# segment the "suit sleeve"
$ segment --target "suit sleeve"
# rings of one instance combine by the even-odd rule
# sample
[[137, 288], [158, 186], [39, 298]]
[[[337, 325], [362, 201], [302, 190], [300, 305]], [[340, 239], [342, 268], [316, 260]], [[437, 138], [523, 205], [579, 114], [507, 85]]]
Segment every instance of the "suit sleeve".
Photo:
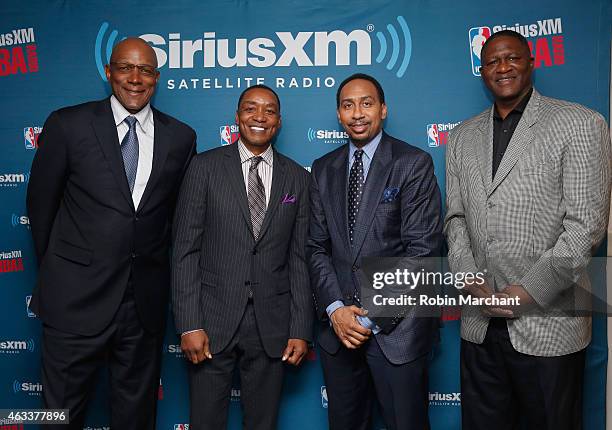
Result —
[[451, 132], [446, 157], [446, 215], [444, 223], [444, 231], [447, 239], [448, 249], [448, 260], [451, 271], [455, 273], [461, 272], [466, 273], [477, 273], [478, 269], [473, 254], [466, 222], [466, 215], [462, 199], [457, 148], [461, 135], [456, 135]]
[[197, 156], [191, 160], [180, 189], [173, 224], [172, 286], [172, 303], [176, 329], [179, 334], [196, 329], [203, 329], [200, 303], [201, 283], [201, 277], [199, 263], [201, 245], [203, 238], [206, 210], [206, 198], [208, 182], [203, 159]]
[[319, 162], [315, 160], [310, 186], [310, 215], [309, 234], [307, 244], [307, 253], [308, 263], [317, 314], [322, 321], [327, 319], [326, 309], [331, 303], [342, 300], [342, 294], [331, 258], [331, 240], [319, 190], [318, 175]]
[[308, 231], [309, 211], [308, 192], [309, 176], [305, 176], [301, 190], [297, 197], [298, 205], [298, 209], [291, 240], [290, 251], [288, 262], [291, 286], [291, 307], [290, 338], [300, 339], [312, 341], [313, 311], [312, 294], [309, 283], [308, 267], [306, 262], [305, 247]]
[[521, 280], [521, 284], [540, 306], [548, 306], [565, 289], [577, 281], [589, 264], [592, 253], [604, 237], [608, 218], [610, 196], [612, 160], [609, 131], [604, 119], [598, 114], [593, 114], [574, 128], [574, 135], [569, 144], [563, 159], [562, 170], [562, 181], [563, 199], [566, 205], [566, 214], [562, 221], [563, 230], [553, 247], [544, 252]]
[[63, 196], [69, 170], [67, 144], [67, 135], [62, 125], [59, 113], [54, 111], [44, 124], [43, 131], [39, 139], [39, 147], [33, 160], [26, 198], [27, 209], [38, 262], [39, 266], [46, 252], [52, 227]]

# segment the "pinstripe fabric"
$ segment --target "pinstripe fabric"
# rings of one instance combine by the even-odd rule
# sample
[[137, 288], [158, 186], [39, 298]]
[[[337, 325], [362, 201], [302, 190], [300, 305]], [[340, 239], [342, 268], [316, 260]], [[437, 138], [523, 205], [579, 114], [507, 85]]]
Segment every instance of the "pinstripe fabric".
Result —
[[[273, 171], [273, 166], [274, 152], [271, 145], [260, 155], [264, 161], [258, 164], [257, 171], [264, 187], [266, 200], [266, 208], [269, 203], [272, 183]], [[254, 156], [245, 146], [240, 140], [237, 143], [239, 151], [241, 165], [245, 188], [248, 193], [248, 183], [250, 164], [250, 159]]]
[[[580, 105], [541, 96], [535, 89], [495, 176], [491, 179], [492, 151], [492, 108], [463, 123], [451, 132], [446, 159], [447, 212], [445, 230], [449, 246], [449, 265], [454, 272], [471, 272], [487, 270], [498, 290], [510, 284], [521, 284], [541, 307], [534, 314], [507, 321], [512, 345], [518, 352], [540, 356], [557, 356], [581, 350], [591, 341], [591, 318], [562, 316], [550, 308], [572, 307], [572, 283], [583, 289], [590, 289], [588, 277], [582, 272], [590, 260], [591, 252], [602, 240], [607, 222], [610, 195], [611, 155], [609, 131], [602, 116]], [[482, 343], [489, 321], [475, 308], [463, 307], [461, 337], [471, 342]]]
[[[249, 289], [252, 289], [255, 312], [265, 351], [272, 357], [280, 357], [289, 337], [311, 340], [312, 320], [312, 301], [304, 252], [307, 231], [309, 174], [300, 166], [277, 152], [274, 153], [274, 174], [271, 185], [270, 199], [259, 237], [256, 241], [252, 231], [245, 185], [242, 173], [238, 144], [207, 151], [194, 157], [187, 171], [178, 199], [173, 231], [172, 298], [176, 329], [179, 333], [202, 328], [206, 330], [210, 340], [212, 354], [216, 354], [228, 345], [239, 324], [247, 303]], [[296, 197], [292, 203], [282, 203], [286, 196]]]

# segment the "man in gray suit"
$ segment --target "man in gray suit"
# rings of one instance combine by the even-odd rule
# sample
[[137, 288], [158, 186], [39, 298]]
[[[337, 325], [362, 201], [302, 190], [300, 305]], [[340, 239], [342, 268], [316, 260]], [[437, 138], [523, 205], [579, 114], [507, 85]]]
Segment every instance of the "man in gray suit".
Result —
[[449, 247], [449, 265], [454, 272], [487, 272], [487, 283], [467, 286], [466, 292], [482, 299], [495, 295], [519, 300], [515, 307], [463, 307], [462, 314], [461, 382], [463, 428], [471, 430], [487, 429], [517, 429], [522, 421], [528, 429], [549, 430], [582, 429], [582, 387], [585, 350], [591, 339], [591, 318], [585, 315], [562, 312], [575, 306], [576, 292], [589, 289], [589, 282], [584, 270], [594, 250], [602, 240], [607, 223], [610, 193], [611, 152], [608, 128], [601, 115], [580, 105], [542, 96], [532, 86], [533, 59], [526, 39], [514, 31], [501, 31], [490, 37], [482, 48], [482, 79], [496, 100], [494, 106], [455, 128], [451, 134], [447, 151], [447, 211], [445, 226]]
[[236, 119], [241, 137], [236, 144], [214, 149], [197, 155], [190, 164], [181, 189], [175, 214], [173, 268], [173, 307], [177, 331], [181, 336], [181, 346], [189, 362], [191, 410], [190, 423], [193, 430], [226, 428], [233, 369], [238, 366], [240, 371], [244, 424], [246, 429], [275, 429], [281, 392], [284, 362], [298, 366], [307, 352], [307, 343], [311, 338], [313, 316], [311, 295], [305, 257], [305, 246], [308, 218], [308, 194], [309, 175], [301, 166], [274, 150], [271, 144], [281, 124], [279, 98], [272, 89], [258, 84], [245, 90], [239, 98]]

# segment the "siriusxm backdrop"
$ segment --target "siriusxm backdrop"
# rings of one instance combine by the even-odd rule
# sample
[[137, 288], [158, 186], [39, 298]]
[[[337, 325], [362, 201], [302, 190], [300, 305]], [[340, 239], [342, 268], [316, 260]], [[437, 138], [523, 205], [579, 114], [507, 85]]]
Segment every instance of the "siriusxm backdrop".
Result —
[[[500, 2], [495, 8], [489, 0], [456, 1], [452, 0], [390, 1], [291, 0], [127, 1], [3, 1], [0, 9], [0, 143], [2, 151], [0, 166], [0, 407], [40, 407], [42, 386], [39, 373], [40, 321], [26, 309], [37, 272], [24, 202], [30, 167], [45, 118], [54, 109], [108, 96], [109, 89], [102, 72], [114, 43], [129, 35], [139, 35], [155, 47], [162, 73], [154, 103], [158, 108], [190, 124], [197, 131], [199, 152], [237, 140], [234, 112], [238, 94], [249, 84], [264, 83], [278, 90], [282, 103], [283, 127], [276, 142], [279, 150], [308, 168], [314, 159], [342, 145], [346, 138], [335, 117], [335, 93], [338, 83], [351, 73], [364, 72], [378, 77], [386, 91], [389, 114], [386, 131], [428, 151], [433, 157], [440, 186], [444, 189], [444, 158], [449, 129], [492, 103], [478, 76], [479, 53], [472, 48], [493, 33], [505, 28], [515, 28], [527, 36], [535, 59], [535, 84], [543, 94], [580, 102], [607, 115], [612, 6], [608, 0], [555, 0]], [[432, 359], [430, 400], [433, 430], [460, 429], [457, 310], [446, 310], [441, 342]], [[300, 369], [289, 372], [285, 387], [279, 429], [326, 429], [326, 394], [316, 351]], [[163, 369], [160, 381], [158, 427], [163, 430], [186, 429], [188, 420], [187, 370], [170, 320], [163, 352]], [[589, 349], [585, 401], [585, 425], [588, 430], [604, 430], [607, 349], [604, 317], [595, 318], [593, 342]], [[101, 374], [99, 387], [92, 401], [87, 429], [108, 429], [105, 375]], [[239, 385], [232, 390], [231, 429], [240, 428]]]

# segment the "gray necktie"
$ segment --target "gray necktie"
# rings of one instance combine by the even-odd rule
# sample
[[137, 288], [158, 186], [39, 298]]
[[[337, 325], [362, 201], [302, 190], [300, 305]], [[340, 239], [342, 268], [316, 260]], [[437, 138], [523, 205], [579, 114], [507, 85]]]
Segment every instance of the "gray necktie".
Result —
[[254, 237], [257, 241], [260, 231], [264, 218], [266, 210], [265, 190], [261, 179], [258, 173], [258, 165], [263, 159], [259, 156], [251, 158], [251, 164], [249, 169], [248, 182], [248, 200]]
[[136, 176], [138, 164], [139, 150], [138, 139], [136, 131], [136, 127], [137, 119], [133, 116], [127, 116], [124, 121], [128, 124], [129, 129], [121, 143], [121, 150], [124, 163], [124, 167], [130, 190], [130, 192], [133, 192]]

